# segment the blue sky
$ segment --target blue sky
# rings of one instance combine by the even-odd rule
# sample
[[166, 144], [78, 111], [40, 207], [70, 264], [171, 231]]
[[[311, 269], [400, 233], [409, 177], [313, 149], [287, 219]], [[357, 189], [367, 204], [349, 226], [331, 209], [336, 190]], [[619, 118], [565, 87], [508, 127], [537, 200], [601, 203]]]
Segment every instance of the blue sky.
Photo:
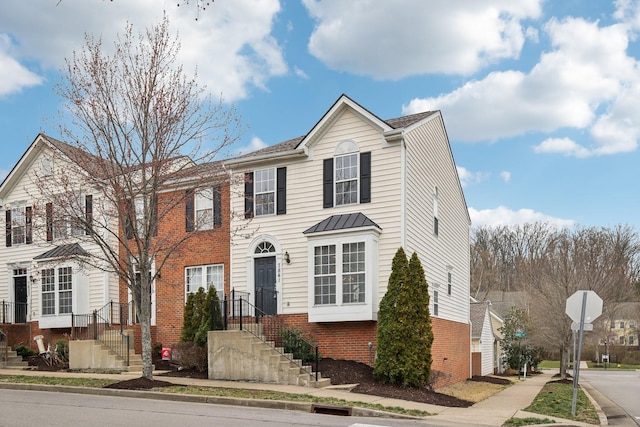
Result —
[[0, 178], [5, 176], [40, 131], [58, 138], [59, 100], [53, 92], [65, 60], [82, 47], [85, 32], [102, 37], [107, 47], [128, 21], [139, 31], [160, 21], [164, 10], [182, 43], [181, 60], [188, 72], [197, 66], [201, 84], [235, 104], [248, 130], [234, 149], [238, 151], [259, 148], [305, 134], [343, 92], [383, 120], [432, 109], [441, 109], [474, 226], [544, 221], [564, 226], [640, 226], [640, 199], [637, 188], [640, 178], [640, 109], [636, 104], [640, 98], [640, 3], [635, 0], [571, 0], [446, 0], [217, 0], [199, 15], [194, 4], [177, 6], [178, 0], [1, 0], [0, 5]]

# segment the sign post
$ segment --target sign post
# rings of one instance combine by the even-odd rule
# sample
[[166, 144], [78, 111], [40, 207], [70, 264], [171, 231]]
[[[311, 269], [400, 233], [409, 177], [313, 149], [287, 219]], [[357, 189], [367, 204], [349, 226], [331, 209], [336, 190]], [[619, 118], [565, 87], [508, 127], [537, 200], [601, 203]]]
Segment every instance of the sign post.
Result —
[[602, 314], [602, 299], [593, 291], [583, 290], [585, 291], [577, 291], [567, 299], [565, 312], [571, 318], [573, 322], [579, 322], [579, 338], [577, 359], [574, 355], [574, 370], [573, 387], [572, 410], [572, 415], [575, 416], [576, 410], [577, 395], [579, 380], [579, 367], [581, 356], [581, 352], [583, 340], [583, 335], [585, 328], [585, 320], [590, 323]]

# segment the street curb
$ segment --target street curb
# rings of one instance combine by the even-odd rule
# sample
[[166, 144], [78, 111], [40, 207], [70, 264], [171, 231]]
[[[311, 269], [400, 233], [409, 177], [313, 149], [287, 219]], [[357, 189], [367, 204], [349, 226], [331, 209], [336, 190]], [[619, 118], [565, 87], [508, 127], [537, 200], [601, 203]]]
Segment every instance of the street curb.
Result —
[[590, 384], [579, 384], [582, 390], [588, 398], [596, 410], [597, 413], [600, 420], [600, 425], [605, 426], [603, 425], [608, 425], [608, 420], [606, 415], [599, 404], [593, 397], [590, 392], [590, 391], [594, 390]]
[[[314, 402], [297, 402], [277, 400], [269, 400], [215, 396], [206, 396], [187, 394], [168, 393], [140, 390], [129, 390], [55, 385], [12, 383], [0, 383], [0, 389], [55, 392], [79, 394], [88, 394], [102, 396], [138, 398], [170, 401], [200, 403], [239, 406], [258, 408], [311, 412]], [[425, 418], [353, 406], [352, 411], [352, 416], [420, 420]]]

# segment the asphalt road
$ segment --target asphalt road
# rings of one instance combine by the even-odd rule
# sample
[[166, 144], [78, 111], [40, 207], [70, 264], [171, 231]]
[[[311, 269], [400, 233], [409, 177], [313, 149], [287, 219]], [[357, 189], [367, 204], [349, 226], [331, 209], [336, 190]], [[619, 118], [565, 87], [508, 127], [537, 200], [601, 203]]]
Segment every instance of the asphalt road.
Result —
[[185, 402], [165, 401], [159, 400], [49, 392], [0, 389], [0, 426], [17, 427], [29, 426], [64, 427], [74, 426], [109, 427], [127, 426], [148, 427], [176, 426], [183, 427], [222, 426], [245, 427], [307, 426], [323, 427], [376, 426], [400, 427], [415, 425], [429, 425], [420, 421], [336, 416], [302, 412]]
[[640, 425], [640, 372], [636, 371], [601, 370], [589, 370], [585, 369], [580, 371], [580, 383], [584, 386], [586, 383], [594, 388], [597, 392], [590, 392], [600, 405], [607, 416], [610, 425], [615, 426], [631, 426]]

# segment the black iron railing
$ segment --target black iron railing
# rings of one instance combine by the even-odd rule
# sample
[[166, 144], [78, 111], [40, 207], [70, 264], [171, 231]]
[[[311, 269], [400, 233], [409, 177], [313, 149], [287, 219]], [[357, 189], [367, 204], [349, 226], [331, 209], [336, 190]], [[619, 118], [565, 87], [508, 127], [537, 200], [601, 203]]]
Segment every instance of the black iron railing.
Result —
[[130, 356], [129, 357], [130, 341], [131, 337], [124, 333], [124, 325], [128, 325], [129, 309], [129, 305], [125, 303], [111, 302], [101, 308], [88, 314], [72, 314], [71, 339], [82, 340], [98, 340], [118, 356], [123, 359], [125, 366], [129, 366]]
[[267, 343], [272, 343], [276, 350], [295, 363], [301, 361], [300, 365], [304, 372], [315, 376], [315, 380], [318, 381], [319, 363], [319, 355], [318, 346], [306, 339], [302, 332], [288, 326], [276, 315], [267, 314], [250, 302], [246, 293], [236, 293], [232, 292], [232, 299], [225, 297], [222, 303], [223, 329], [240, 329], [248, 332]]
[[5, 365], [8, 361], [8, 353], [9, 343], [7, 333], [5, 333], [1, 328], [0, 331], [0, 343], [2, 343], [2, 360]]
[[0, 303], [0, 322], [3, 324], [19, 324], [26, 323], [27, 319], [27, 303], [13, 302], [2, 300]]

